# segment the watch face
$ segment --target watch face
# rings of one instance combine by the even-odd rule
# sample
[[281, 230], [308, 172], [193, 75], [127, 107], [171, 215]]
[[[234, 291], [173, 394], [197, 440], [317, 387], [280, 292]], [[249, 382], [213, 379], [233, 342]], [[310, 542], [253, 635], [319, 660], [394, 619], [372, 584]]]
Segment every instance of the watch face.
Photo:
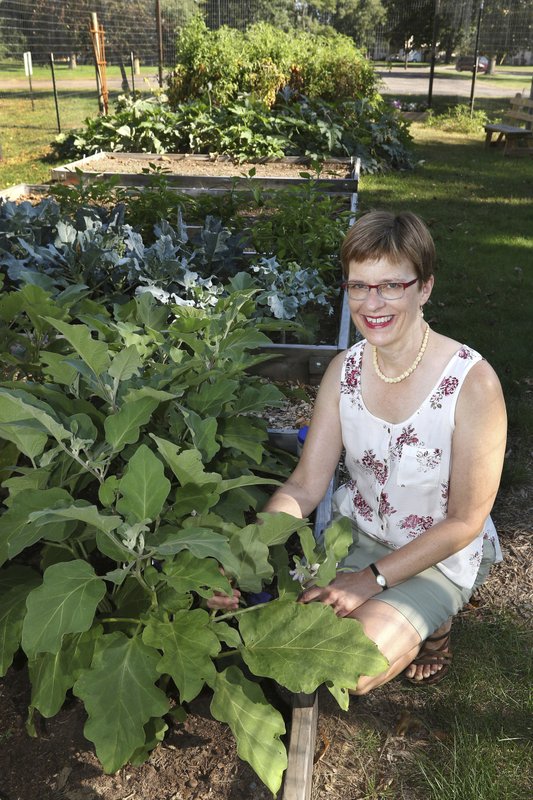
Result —
[[386, 587], [386, 581], [384, 577], [385, 576], [379, 575], [377, 577], [376, 575], [376, 580], [379, 585], [383, 587]]

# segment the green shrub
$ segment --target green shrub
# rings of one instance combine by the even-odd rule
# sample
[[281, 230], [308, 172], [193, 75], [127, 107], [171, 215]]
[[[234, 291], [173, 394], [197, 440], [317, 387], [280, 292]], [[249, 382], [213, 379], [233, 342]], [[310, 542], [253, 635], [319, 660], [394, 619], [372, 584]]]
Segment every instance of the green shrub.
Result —
[[265, 103], [246, 97], [217, 107], [202, 99], [191, 100], [172, 112], [163, 98], [136, 99], [121, 97], [115, 115], [88, 119], [86, 128], [56, 138], [53, 148], [59, 158], [76, 158], [101, 151], [136, 152], [214, 153], [230, 155], [237, 163], [290, 156], [335, 157], [359, 156], [363, 172], [373, 172], [389, 168], [408, 168], [412, 165], [409, 149], [411, 138], [406, 124], [381, 99], [327, 102], [296, 95], [288, 88], [277, 96], [276, 104], [270, 109]]
[[250, 94], [270, 107], [274, 104], [278, 91], [286, 85], [312, 99], [350, 99], [375, 95], [375, 77], [372, 67], [349, 38], [329, 29], [316, 33], [301, 31], [284, 32], [267, 23], [257, 23], [244, 32], [224, 27], [214, 31], [209, 30], [201, 18], [195, 18], [178, 35], [176, 66], [168, 81], [168, 95], [171, 106], [176, 107], [184, 101], [199, 97], [206, 99], [211, 103], [222, 104], [235, 99], [242, 94]]
[[481, 110], [476, 110], [471, 113], [469, 106], [465, 104], [459, 104], [449, 108], [445, 113], [436, 115], [430, 110], [428, 113], [427, 125], [448, 131], [467, 134], [480, 132], [488, 120], [486, 113]]

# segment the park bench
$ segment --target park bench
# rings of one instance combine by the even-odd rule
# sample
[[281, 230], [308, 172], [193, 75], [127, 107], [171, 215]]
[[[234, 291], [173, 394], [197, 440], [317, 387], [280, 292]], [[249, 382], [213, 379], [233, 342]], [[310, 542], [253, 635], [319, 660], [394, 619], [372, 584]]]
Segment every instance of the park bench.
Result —
[[[533, 154], [533, 99], [527, 99], [518, 94], [510, 102], [510, 108], [506, 114], [502, 123], [493, 123], [485, 125], [486, 136], [485, 141], [486, 147], [504, 144], [503, 155], [524, 155]], [[498, 134], [496, 141], [492, 141], [493, 134]]]

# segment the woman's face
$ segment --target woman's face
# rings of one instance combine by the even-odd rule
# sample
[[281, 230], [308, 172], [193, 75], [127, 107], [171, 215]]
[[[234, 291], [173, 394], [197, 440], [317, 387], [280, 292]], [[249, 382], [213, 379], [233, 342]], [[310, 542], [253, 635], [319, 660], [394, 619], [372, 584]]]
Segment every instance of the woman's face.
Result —
[[[418, 281], [405, 289], [401, 299], [388, 300], [380, 296], [375, 288], [369, 291], [365, 300], [349, 300], [350, 310], [353, 322], [363, 336], [378, 347], [399, 342], [410, 334], [418, 334], [421, 318], [420, 307], [426, 303], [430, 296], [433, 285], [432, 276], [420, 289]], [[413, 265], [407, 260], [393, 262], [386, 258], [350, 263], [348, 281], [372, 285], [391, 283], [408, 283], [417, 277]]]

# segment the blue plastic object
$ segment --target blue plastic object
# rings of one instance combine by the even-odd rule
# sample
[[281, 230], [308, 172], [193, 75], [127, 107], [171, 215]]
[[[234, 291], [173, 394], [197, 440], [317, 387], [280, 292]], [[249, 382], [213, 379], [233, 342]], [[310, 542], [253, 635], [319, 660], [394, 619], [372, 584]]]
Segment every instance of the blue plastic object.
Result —
[[301, 455], [302, 450], [307, 434], [309, 426], [305, 425], [300, 428], [297, 435], [297, 455]]
[[302, 447], [304, 443], [306, 438], [309, 426], [305, 425], [300, 428], [298, 432], [297, 438], [298, 442]]

